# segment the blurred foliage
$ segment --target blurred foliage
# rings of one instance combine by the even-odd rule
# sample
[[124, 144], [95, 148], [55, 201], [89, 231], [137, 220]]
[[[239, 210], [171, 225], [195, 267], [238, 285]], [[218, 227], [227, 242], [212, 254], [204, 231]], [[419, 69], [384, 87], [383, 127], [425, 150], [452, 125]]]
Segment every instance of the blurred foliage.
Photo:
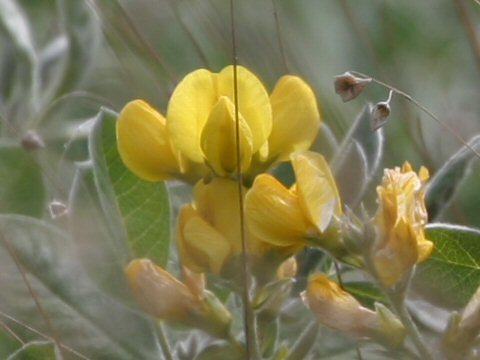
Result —
[[[76, 335], [64, 342], [86, 354], [104, 354], [96, 359], [161, 358], [152, 322], [137, 311], [127, 293], [122, 268], [131, 251], [147, 248], [160, 263], [168, 262], [170, 207], [164, 186], [155, 184], [156, 204], [146, 203], [149, 185], [131, 178], [117, 179], [126, 171], [111, 152], [115, 140], [101, 133], [101, 119], [113, 121], [114, 113], [104, 111], [97, 117], [101, 105], [117, 111], [130, 99], [145, 98], [164, 114], [173, 88], [187, 72], [202, 67], [217, 71], [233, 61], [229, 2], [222, 0], [0, 0], [0, 214], [0, 228], [2, 249], [12, 246], [19, 255], [38, 260], [25, 268], [40, 295], [49, 299], [40, 305], [58, 316], [54, 321], [61, 331]], [[375, 184], [381, 176], [379, 169], [401, 165], [404, 161], [427, 166], [433, 175], [480, 130], [480, 108], [479, 95], [480, 63], [469, 40], [469, 23], [458, 9], [459, 2], [465, 6], [479, 38], [480, 7], [475, 1], [443, 0], [432, 3], [413, 0], [396, 1], [310, 0], [235, 0], [236, 53], [240, 63], [261, 76], [269, 90], [284, 73], [298, 74], [309, 82], [317, 94], [324, 121], [332, 131], [330, 143], [351, 146], [347, 157], [340, 162], [341, 186], [352, 207], [358, 205], [360, 191], [367, 194], [363, 200], [369, 211], [374, 209]], [[54, 338], [34, 304], [9, 253], [2, 250], [0, 264], [0, 354], [2, 358], [23, 347], [12, 359], [30, 359], [32, 352], [47, 353], [34, 358], [47, 359], [54, 346], [44, 337], [27, 330], [26, 324]], [[353, 102], [343, 104], [333, 89], [333, 76], [356, 69], [409, 93], [440, 118], [452, 131], [448, 131], [400, 96], [394, 97], [391, 115], [381, 135], [368, 144], [362, 128], [348, 138], [353, 142], [341, 144], [367, 104], [385, 100], [389, 91], [373, 84]], [[437, 219], [480, 228], [479, 166], [477, 156], [469, 156], [460, 166], [461, 173], [448, 197], [430, 198], [435, 206], [445, 201]], [[354, 345], [329, 333], [322, 340], [323, 356], [347, 347], [355, 357]], [[383, 143], [383, 160], [369, 158], [363, 165], [356, 144], [373, 148]], [[366, 184], [350, 184], [344, 179], [352, 169], [368, 174]], [[471, 284], [453, 300], [455, 307], [463, 305], [475, 288]], [[199, 358], [228, 353], [231, 349], [214, 345]], [[138, 195], [136, 204], [122, 202], [121, 193], [133, 191]], [[333, 150], [323, 133], [313, 148]], [[26, 340], [44, 341], [26, 346], [10, 335], [9, 328]], [[303, 330], [299, 320], [286, 313], [292, 329]], [[103, 157], [102, 169], [91, 163], [90, 156]], [[99, 148], [88, 148], [88, 135], [97, 136], [93, 141]], [[136, 205], [143, 210], [131, 218], [129, 211]], [[73, 290], [62, 287], [65, 281], [78, 284]], [[160, 250], [151, 247], [155, 239], [162, 239]], [[367, 297], [371, 289], [359, 287], [357, 291]], [[182, 330], [175, 329], [173, 338], [182, 339]], [[282, 176], [288, 179], [292, 171], [282, 169]], [[53, 200], [65, 208], [60, 211], [52, 206]], [[449, 232], [438, 234], [442, 245]], [[16, 322], [1, 314], [15, 315]], [[181, 204], [172, 201], [173, 212]], [[432, 280], [426, 269], [422, 276]], [[115, 226], [122, 222], [124, 233]], [[464, 240], [469, 243], [476, 240], [467, 236]], [[31, 142], [31, 133], [40, 137]], [[440, 251], [434, 261], [442, 261]], [[106, 220], [105, 211], [113, 216]], [[184, 351], [179, 343], [177, 353]]]

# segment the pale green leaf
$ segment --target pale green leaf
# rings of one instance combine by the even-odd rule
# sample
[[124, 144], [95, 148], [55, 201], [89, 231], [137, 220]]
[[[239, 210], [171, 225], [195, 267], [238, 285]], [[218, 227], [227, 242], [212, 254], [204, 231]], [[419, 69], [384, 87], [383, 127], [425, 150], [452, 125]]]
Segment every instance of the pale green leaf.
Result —
[[43, 215], [45, 208], [45, 198], [46, 196], [43, 182], [41, 168], [35, 159], [34, 154], [28, 153], [23, 149], [19, 147], [0, 147], [0, 213], [13, 213], [39, 217]]
[[[158, 359], [162, 357], [154, 335], [153, 324], [133, 308], [102, 293], [87, 274], [79, 261], [76, 248], [68, 235], [49, 225], [36, 219], [15, 215], [0, 215], [0, 289], [0, 320], [5, 321], [7, 315], [16, 320], [9, 322], [11, 329], [23, 339], [41, 340], [50, 339], [54, 336], [71, 350], [64, 350], [71, 354], [77, 352], [88, 358], [97, 360], [118, 359]], [[19, 271], [20, 266], [42, 309], [42, 316]], [[47, 326], [45, 318], [49, 319], [51, 326]], [[39, 337], [38, 332], [44, 335]]]
[[165, 265], [169, 255], [170, 221], [170, 208], [167, 191], [163, 182], [147, 182], [137, 177], [126, 168], [121, 160], [116, 145], [115, 126], [117, 114], [103, 108], [98, 116], [89, 140], [89, 146], [94, 168], [95, 179], [101, 202], [109, 223], [112, 233], [120, 239], [124, 239], [129, 242], [134, 257], [147, 257], [161, 265]]
[[433, 303], [442, 306], [458, 308], [465, 306], [468, 301], [480, 285], [480, 231], [471, 228], [442, 224], [431, 224], [426, 231], [426, 237], [435, 243], [435, 250], [429, 259], [418, 265], [413, 281], [414, 289], [421, 295]]

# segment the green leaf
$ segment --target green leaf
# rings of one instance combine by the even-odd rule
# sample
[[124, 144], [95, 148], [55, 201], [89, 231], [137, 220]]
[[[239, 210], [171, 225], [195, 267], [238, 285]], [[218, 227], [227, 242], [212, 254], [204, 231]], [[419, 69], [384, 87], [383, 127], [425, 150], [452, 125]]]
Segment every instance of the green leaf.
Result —
[[[165, 185], [161, 182], [147, 182], [137, 177], [126, 168], [121, 160], [117, 149], [115, 127], [117, 115], [111, 111], [102, 109], [98, 115], [89, 140], [89, 148], [94, 168], [95, 180], [103, 209], [108, 218], [110, 228], [113, 234], [119, 239], [124, 239], [129, 242], [134, 257], [148, 257], [158, 264], [165, 265], [169, 254], [170, 226], [170, 206]], [[122, 259], [126, 262], [130, 259]]]
[[23, 149], [19, 147], [0, 147], [0, 185], [0, 213], [11, 213], [22, 214], [37, 217], [41, 217], [44, 212], [46, 196], [43, 182], [41, 169], [39, 165], [32, 154], [28, 153]]
[[435, 243], [435, 248], [430, 258], [418, 265], [412, 283], [414, 289], [425, 298], [435, 304], [446, 307], [459, 308], [464, 306], [480, 285], [480, 231], [470, 228], [444, 224], [432, 224], [426, 228], [426, 237]]
[[50, 342], [36, 342], [30, 342], [26, 344], [21, 348], [17, 351], [9, 356], [7, 360], [49, 360], [62, 359], [56, 356], [54, 344]]
[[[90, 359], [158, 359], [162, 356], [153, 333], [153, 324], [136, 311], [101, 292], [82, 267], [70, 237], [52, 226], [35, 219], [17, 215], [0, 215], [0, 289], [0, 320], [4, 320], [7, 313], [16, 323], [10, 322], [13, 331], [24, 339], [28, 337], [34, 340], [42, 340], [55, 334], [62, 343], [69, 347], [68, 353], [78, 352]], [[23, 278], [19, 272], [19, 268], [13, 259], [13, 254], [24, 273], [42, 309], [42, 317]], [[49, 319], [50, 326], [46, 325], [45, 317]], [[39, 337], [38, 332], [45, 336]]]
[[343, 284], [348, 292], [354, 296], [359, 301], [364, 305], [372, 309], [374, 308], [374, 303], [376, 302], [387, 303], [387, 300], [375, 285], [369, 282], [347, 282]]
[[426, 204], [430, 219], [435, 219], [448, 204], [453, 197], [460, 184], [466, 175], [470, 166], [471, 162], [475, 157], [475, 153], [470, 149], [472, 148], [477, 150], [480, 149], [480, 135], [470, 140], [468, 144], [464, 146], [451, 157], [442, 167], [429, 182], [426, 193]]

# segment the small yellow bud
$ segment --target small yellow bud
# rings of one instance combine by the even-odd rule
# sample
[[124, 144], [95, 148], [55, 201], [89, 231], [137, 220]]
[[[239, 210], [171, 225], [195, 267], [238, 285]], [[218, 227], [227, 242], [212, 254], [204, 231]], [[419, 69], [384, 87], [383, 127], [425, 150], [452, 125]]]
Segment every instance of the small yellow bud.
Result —
[[132, 293], [140, 306], [148, 313], [157, 318], [178, 321], [188, 324], [192, 317], [197, 317], [201, 315], [203, 311], [203, 307], [200, 299], [191, 292], [188, 287], [174, 277], [168, 272], [147, 259], [134, 259], [128, 266], [126, 270], [128, 283]]
[[403, 343], [406, 335], [406, 331], [399, 319], [386, 307], [378, 303], [375, 304], [375, 311], [369, 309], [364, 307], [351, 295], [342, 289], [336, 282], [329, 280], [325, 274], [317, 273], [310, 276], [306, 290], [301, 295], [305, 304], [314, 314], [320, 323], [347, 335], [357, 338], [369, 338], [374, 339], [389, 348], [395, 349]]
[[277, 270], [277, 276], [279, 279], [288, 278], [293, 278], [297, 275], [298, 266], [296, 258], [292, 256], [287, 259], [281, 263]]

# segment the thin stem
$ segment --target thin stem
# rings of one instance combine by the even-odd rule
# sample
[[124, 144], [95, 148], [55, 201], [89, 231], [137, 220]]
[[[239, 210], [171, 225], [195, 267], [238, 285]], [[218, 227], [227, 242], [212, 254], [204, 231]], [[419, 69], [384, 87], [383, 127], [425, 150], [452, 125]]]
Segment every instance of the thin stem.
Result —
[[12, 259], [21, 276], [23, 281], [27, 288], [28, 292], [32, 298], [34, 302], [38, 312], [45, 322], [48, 330], [55, 344], [58, 348], [62, 360], [64, 357], [63, 350], [58, 335], [55, 330], [53, 326], [47, 313], [41, 304], [37, 294], [31, 285], [27, 277], [24, 269], [18, 257], [9, 240], [3, 233], [3, 231], [0, 231], [0, 239], [8, 253]]
[[244, 211], [243, 188], [243, 177], [241, 165], [239, 106], [239, 101], [237, 72], [238, 60], [236, 49], [235, 23], [234, 8], [234, 1], [232, 0], [230, 2], [231, 30], [233, 63], [233, 80], [234, 94], [235, 116], [235, 139], [236, 165], [238, 192], [239, 201], [238, 203], [239, 209], [240, 235], [242, 247], [242, 261], [243, 291], [242, 295], [244, 312], [244, 326], [247, 356], [248, 358], [259, 359], [259, 352], [257, 344], [255, 321], [253, 310], [251, 306], [250, 295], [249, 291], [251, 285], [249, 264], [247, 256], [247, 249], [246, 232]]
[[353, 74], [362, 77], [366, 78], [370, 78], [373, 82], [386, 88], [392, 91], [408, 100], [414, 104], [422, 111], [430, 117], [445, 129], [459, 141], [463, 145], [473, 152], [476, 156], [480, 158], [480, 153], [476, 150], [464, 139], [448, 125], [442, 121], [429, 110], [422, 104], [416, 100], [410, 95], [394, 87], [372, 77], [357, 71], [349, 71]]
[[422, 359], [425, 360], [433, 360], [433, 358], [426, 346], [424, 341], [417, 327], [412, 319], [410, 314], [405, 306], [404, 297], [394, 292], [386, 290], [386, 293], [397, 315], [402, 323], [405, 327], [409, 334]]
[[166, 360], [173, 360], [173, 358], [170, 346], [167, 339], [161, 322], [159, 321], [157, 322], [156, 331], [157, 337], [159, 341], [160, 345], [161, 348]]
[[[32, 327], [26, 324], [21, 322], [13, 317], [1, 311], [0, 312], [0, 316], [5, 318], [14, 323], [20, 326], [41, 337], [49, 341], [55, 342], [54, 341], [51, 337], [50, 337], [46, 335]], [[73, 349], [66, 345], [62, 344], [60, 344], [61, 347], [67, 351], [73, 354], [79, 358], [83, 360], [91, 360], [91, 359]]]
[[25, 345], [25, 342], [11, 329], [8, 325], [1, 321], [0, 322], [0, 327], [1, 327], [12, 337], [21, 344], [21, 346]]
[[276, 4], [276, 0], [271, 0], [272, 4], [274, 18], [278, 43], [279, 50], [281, 55], [283, 67], [286, 72], [289, 72], [289, 69], [286, 55], [282, 39], [280, 25], [278, 16], [278, 12]]

